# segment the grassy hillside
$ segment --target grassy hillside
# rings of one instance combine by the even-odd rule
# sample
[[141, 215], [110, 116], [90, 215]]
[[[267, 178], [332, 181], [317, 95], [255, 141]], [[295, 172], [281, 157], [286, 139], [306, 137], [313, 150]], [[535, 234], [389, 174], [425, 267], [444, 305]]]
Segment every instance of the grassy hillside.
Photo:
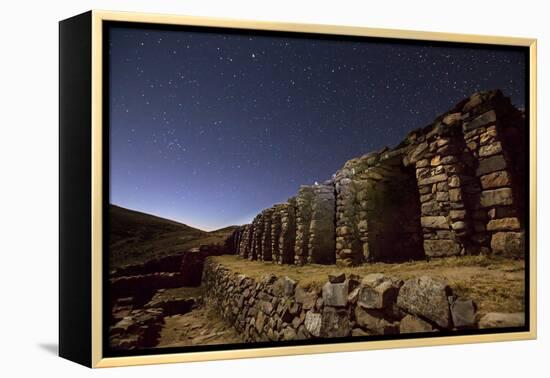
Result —
[[110, 269], [115, 269], [124, 266], [143, 262], [156, 257], [161, 257], [188, 249], [203, 244], [221, 243], [234, 230], [233, 226], [210, 232], [205, 231], [188, 226], [184, 224], [137, 211], [127, 209], [114, 205], [110, 205], [109, 210], [110, 223], [109, 242], [109, 255]]

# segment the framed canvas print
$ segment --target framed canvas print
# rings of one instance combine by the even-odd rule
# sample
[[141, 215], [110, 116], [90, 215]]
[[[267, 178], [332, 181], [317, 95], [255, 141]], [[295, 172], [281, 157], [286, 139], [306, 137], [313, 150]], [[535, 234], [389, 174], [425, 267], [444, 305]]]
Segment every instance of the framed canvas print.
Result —
[[60, 356], [91, 367], [113, 366], [525, 339], [536, 338], [535, 276], [536, 194], [536, 41], [532, 39], [463, 35], [320, 25], [272, 23], [160, 15], [92, 11], [60, 22]]

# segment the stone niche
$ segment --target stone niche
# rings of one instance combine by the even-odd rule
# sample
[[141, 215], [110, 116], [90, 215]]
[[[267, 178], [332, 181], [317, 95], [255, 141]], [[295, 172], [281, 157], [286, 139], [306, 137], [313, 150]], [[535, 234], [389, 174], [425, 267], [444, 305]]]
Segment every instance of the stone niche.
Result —
[[356, 195], [360, 208], [357, 227], [362, 245], [363, 258], [367, 261], [380, 261], [393, 262], [424, 258], [420, 220], [420, 204], [414, 171], [406, 168], [401, 164], [402, 159], [400, 154], [381, 161], [376, 167], [368, 168], [369, 177], [359, 182]]
[[405, 149], [390, 150], [386, 148], [379, 152], [367, 154], [359, 158], [350, 160], [335, 176], [336, 186], [336, 247], [337, 259], [347, 265], [355, 265], [368, 261], [399, 261], [420, 258], [424, 256], [421, 243], [422, 239], [420, 224], [420, 205], [414, 170], [404, 166], [402, 162]]

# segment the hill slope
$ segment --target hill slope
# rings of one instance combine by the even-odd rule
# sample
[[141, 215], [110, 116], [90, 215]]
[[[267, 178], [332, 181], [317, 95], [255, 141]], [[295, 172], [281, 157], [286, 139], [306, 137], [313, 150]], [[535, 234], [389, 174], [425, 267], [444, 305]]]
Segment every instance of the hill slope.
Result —
[[111, 204], [109, 208], [109, 248], [109, 261], [111, 270], [119, 267], [143, 262], [158, 257], [164, 256], [185, 250], [203, 244], [221, 243], [235, 228], [231, 226], [210, 233], [181, 223], [144, 213], [124, 208]]

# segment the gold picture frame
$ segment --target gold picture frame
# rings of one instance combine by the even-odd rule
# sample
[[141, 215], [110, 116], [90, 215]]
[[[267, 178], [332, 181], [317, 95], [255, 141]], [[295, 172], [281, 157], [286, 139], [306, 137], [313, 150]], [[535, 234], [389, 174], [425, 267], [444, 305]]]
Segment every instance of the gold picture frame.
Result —
[[[73, 241], [90, 253], [80, 262], [73, 261], [63, 249], [67, 243], [62, 243], [60, 288], [61, 292], [60, 317], [61, 328], [60, 355], [92, 367], [108, 367], [228, 359], [381, 349], [535, 339], [537, 334], [536, 278], [536, 195], [536, 118], [537, 114], [536, 63], [537, 39], [429, 32], [328, 25], [284, 23], [154, 14], [101, 11], [94, 10], [83, 15], [85, 19], [84, 26], [73, 24], [64, 29], [63, 22], [68, 25], [67, 21], [62, 21], [61, 45], [68, 51], [71, 46], [77, 46], [78, 41], [65, 40], [64, 34], [80, 30], [88, 30], [89, 54], [80, 59], [90, 59], [89, 66], [90, 70], [89, 85], [85, 90], [91, 89], [89, 104], [80, 104], [83, 108], [89, 105], [89, 126], [90, 157], [89, 177], [90, 191], [81, 195], [89, 196], [89, 227], [82, 232], [89, 233], [88, 243]], [[104, 68], [103, 45], [103, 22], [119, 22], [245, 29], [263, 31], [277, 31], [395, 39], [519, 46], [529, 48], [529, 110], [529, 203], [530, 213], [528, 238], [529, 242], [529, 303], [529, 331], [518, 332], [367, 341], [291, 346], [266, 347], [250, 349], [221, 350], [119, 357], [104, 357], [102, 349], [103, 341], [103, 271], [104, 267], [103, 234], [103, 194], [105, 189], [103, 179], [104, 156], [103, 133], [104, 114], [103, 81]], [[76, 292], [69, 292], [72, 278], [66, 269], [72, 269], [78, 272], [88, 270], [89, 286], [73, 285], [75, 290], [90, 289], [90, 293], [82, 293], [83, 298], [89, 301], [90, 314], [80, 324], [65, 328], [75, 314], [68, 308], [75, 305], [74, 301], [63, 302], [63, 296], [76, 295]], [[89, 349], [84, 348], [87, 358], [73, 351], [75, 344], [72, 340], [76, 333], [89, 330]], [[62, 96], [60, 108], [62, 114], [74, 99]], [[80, 194], [73, 194], [65, 205], [77, 200]], [[61, 51], [61, 72], [69, 63], [65, 65]], [[62, 227], [61, 238], [66, 237]]]

